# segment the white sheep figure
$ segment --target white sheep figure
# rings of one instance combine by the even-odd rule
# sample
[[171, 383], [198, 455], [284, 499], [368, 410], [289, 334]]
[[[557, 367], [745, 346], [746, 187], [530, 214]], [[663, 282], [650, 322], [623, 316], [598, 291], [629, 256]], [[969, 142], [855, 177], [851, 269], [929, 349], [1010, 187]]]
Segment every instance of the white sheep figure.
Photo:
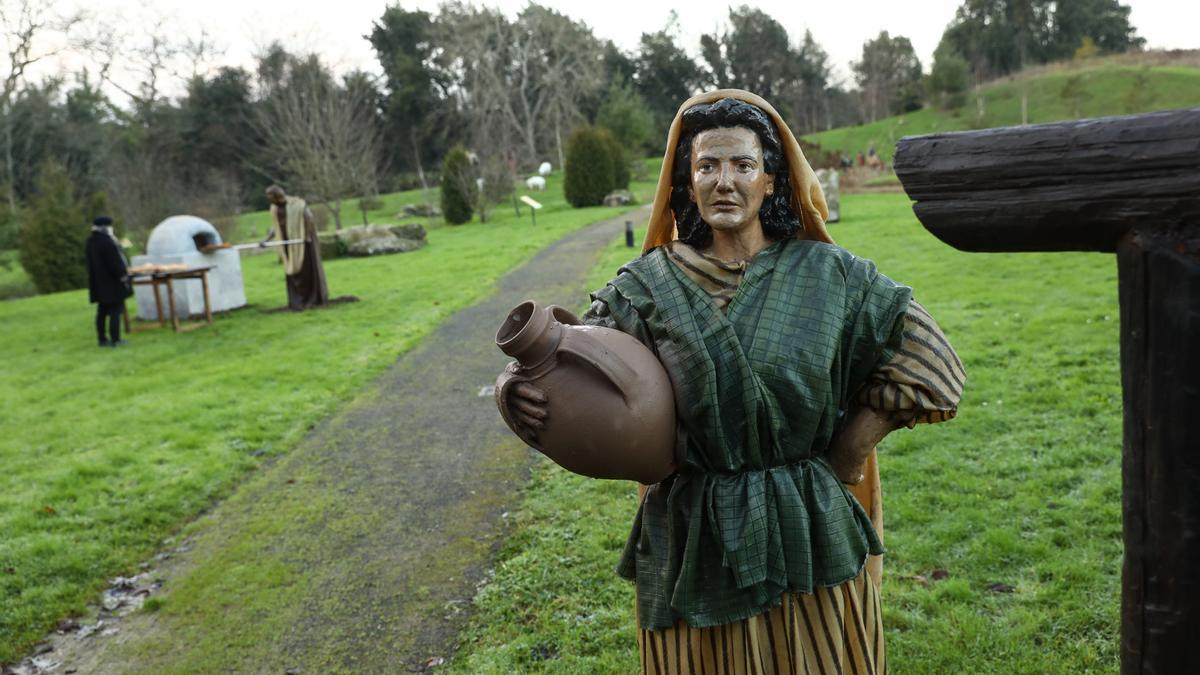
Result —
[[543, 161], [538, 168], [538, 174], [543, 177], [549, 175], [552, 170], [552, 166], [550, 162], [546, 161]]
[[546, 181], [544, 177], [540, 176], [530, 176], [525, 182], [528, 189], [532, 191], [544, 191], [546, 186]]

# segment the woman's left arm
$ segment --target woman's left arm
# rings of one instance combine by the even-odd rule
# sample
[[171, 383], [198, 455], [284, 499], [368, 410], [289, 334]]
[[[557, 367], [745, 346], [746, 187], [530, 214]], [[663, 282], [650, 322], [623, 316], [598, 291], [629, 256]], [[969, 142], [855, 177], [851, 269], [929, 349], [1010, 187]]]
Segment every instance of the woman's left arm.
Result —
[[892, 359], [876, 370], [856, 395], [842, 427], [831, 441], [828, 458], [842, 481], [853, 485], [861, 479], [861, 467], [873, 448], [890, 432], [902, 426], [945, 421], [955, 416], [965, 380], [963, 365], [937, 324], [920, 304], [911, 300], [903, 318], [903, 331], [900, 344]]

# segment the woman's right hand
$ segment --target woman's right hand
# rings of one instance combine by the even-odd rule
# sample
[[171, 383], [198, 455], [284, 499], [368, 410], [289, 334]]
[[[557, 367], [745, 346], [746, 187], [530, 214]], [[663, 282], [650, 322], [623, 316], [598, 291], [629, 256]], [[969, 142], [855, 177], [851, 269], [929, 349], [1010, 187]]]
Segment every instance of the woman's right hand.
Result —
[[524, 440], [532, 444], [537, 442], [537, 434], [545, 425], [548, 415], [548, 398], [544, 390], [518, 376], [519, 365], [511, 361], [498, 378], [496, 389], [496, 402], [509, 426]]
[[509, 411], [514, 421], [528, 431], [535, 440], [537, 432], [544, 428], [548, 413], [548, 399], [546, 394], [543, 390], [528, 382], [516, 382], [508, 390]]

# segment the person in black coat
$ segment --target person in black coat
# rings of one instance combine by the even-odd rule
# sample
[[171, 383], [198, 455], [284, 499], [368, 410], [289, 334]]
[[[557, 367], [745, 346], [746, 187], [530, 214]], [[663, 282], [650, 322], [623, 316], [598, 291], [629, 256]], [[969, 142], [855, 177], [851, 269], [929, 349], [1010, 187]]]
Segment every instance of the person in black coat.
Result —
[[[86, 242], [85, 251], [89, 279], [90, 301], [97, 304], [95, 323], [100, 347], [119, 346], [126, 344], [120, 337], [120, 321], [125, 301], [132, 293], [126, 258], [113, 234], [111, 217], [100, 216], [94, 219], [91, 235]], [[107, 338], [105, 331], [105, 322], [109, 327]]]

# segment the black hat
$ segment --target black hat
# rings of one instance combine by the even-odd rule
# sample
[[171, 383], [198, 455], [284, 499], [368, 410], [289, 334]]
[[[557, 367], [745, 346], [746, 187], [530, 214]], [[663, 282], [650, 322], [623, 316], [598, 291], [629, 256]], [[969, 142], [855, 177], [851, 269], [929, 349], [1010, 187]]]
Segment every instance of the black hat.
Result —
[[94, 226], [108, 226], [112, 225], [113, 221], [111, 217], [102, 215], [94, 218], [93, 223]]

